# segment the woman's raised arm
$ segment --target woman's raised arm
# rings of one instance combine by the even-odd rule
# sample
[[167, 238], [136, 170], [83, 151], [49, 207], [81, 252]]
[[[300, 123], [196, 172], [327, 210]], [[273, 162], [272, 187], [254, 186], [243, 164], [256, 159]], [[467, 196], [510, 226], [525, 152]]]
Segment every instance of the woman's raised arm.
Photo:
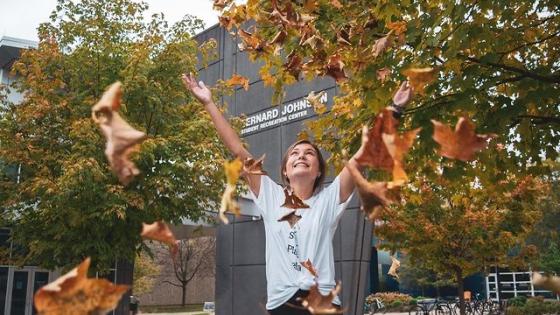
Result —
[[[241, 140], [238, 134], [231, 126], [228, 121], [217, 107], [213, 101], [211, 91], [206, 87], [202, 81], [198, 82], [195, 79], [192, 74], [183, 74], [182, 79], [185, 86], [192, 94], [196, 98], [203, 104], [205, 109], [209, 114], [220, 138], [224, 144], [233, 155], [239, 158], [243, 161], [248, 158], [251, 158], [252, 156], [243, 145]], [[260, 175], [247, 175], [246, 177], [250, 188], [255, 195], [258, 196], [260, 188]]]

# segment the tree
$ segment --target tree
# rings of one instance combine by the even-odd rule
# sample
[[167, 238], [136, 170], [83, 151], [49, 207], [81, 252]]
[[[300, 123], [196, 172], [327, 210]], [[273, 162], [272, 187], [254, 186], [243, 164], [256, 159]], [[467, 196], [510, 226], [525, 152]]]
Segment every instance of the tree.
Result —
[[[525, 247], [523, 241], [543, 214], [536, 202], [543, 195], [529, 187], [547, 187], [551, 170], [548, 162], [558, 159], [560, 140], [560, 118], [558, 114], [560, 83], [558, 58], [560, 54], [560, 10], [554, 1], [450, 1], [436, 0], [422, 1], [320, 0], [280, 1], [249, 0], [243, 6], [228, 0], [217, 0], [213, 3], [221, 11], [220, 24], [238, 34], [241, 49], [264, 64], [260, 72], [264, 84], [276, 88], [273, 103], [281, 102], [283, 87], [305, 77], [328, 76], [336, 80], [339, 93], [330, 109], [309, 123], [309, 133], [321, 147], [332, 153], [330, 160], [339, 166], [343, 149], [354, 153], [360, 145], [360, 131], [363, 125], [370, 125], [379, 111], [388, 105], [400, 82], [408, 78], [415, 87], [416, 96], [401, 120], [404, 129], [422, 127], [419, 138], [406, 159], [409, 178], [416, 178], [402, 192], [406, 204], [389, 208], [385, 214], [385, 226], [375, 232], [391, 242], [390, 250], [404, 250], [428, 269], [454, 273], [464, 315], [463, 280], [465, 276], [489, 265], [511, 263], [521, 264], [524, 259], [513, 259], [508, 254], [517, 249], [519, 258], [533, 256], [534, 247]], [[468, 116], [476, 123], [478, 132], [498, 134], [498, 142], [473, 162], [451, 162], [436, 155], [436, 143], [430, 139], [434, 131], [430, 119], [453, 123], [459, 115]], [[425, 67], [432, 77], [420, 81], [406, 70]], [[382, 172], [368, 172], [368, 178], [385, 181], [391, 176]]]
[[[496, 181], [497, 170], [480, 163], [467, 164], [461, 162], [460, 166], [435, 163], [424, 165], [422, 173], [416, 173], [409, 186], [402, 193], [405, 203], [384, 209], [383, 224], [375, 230], [377, 236], [385, 240], [384, 246], [391, 250], [400, 249], [410, 256], [412, 263], [433, 271], [441, 277], [451, 274], [458, 289], [462, 314], [464, 314], [463, 287], [464, 278], [475, 273], [488, 270], [492, 266], [498, 265], [516, 268], [524, 267], [526, 262], [535, 260], [537, 254], [535, 246], [525, 244], [527, 236], [542, 217], [542, 212], [538, 205], [548, 197], [548, 185], [541, 179], [512, 172], [507, 174], [507, 180]], [[486, 152], [486, 155], [501, 156], [496, 152]]]
[[[73, 266], [87, 256], [92, 256], [92, 269], [102, 270], [114, 265], [115, 261], [121, 259], [132, 261], [139, 250], [141, 223], [162, 219], [171, 222], [180, 222], [181, 218], [199, 219], [218, 202], [223, 182], [220, 162], [225, 151], [218, 141], [207, 115], [187, 94], [181, 84], [180, 73], [195, 69], [197, 46], [191, 35], [202, 26], [201, 21], [189, 16], [171, 26], [164, 19], [163, 15], [155, 15], [146, 23], [143, 16], [148, 5], [127, 0], [85, 0], [78, 3], [68, 0], [59, 0], [49, 22], [39, 26], [40, 43], [37, 49], [25, 51], [12, 69], [20, 78], [14, 87], [26, 93], [22, 104], [6, 104], [1, 108], [0, 137], [0, 159], [9, 165], [21, 165], [20, 181], [16, 182], [2, 175], [2, 206], [10, 220], [14, 241], [27, 247], [28, 251], [20, 263], [32, 263], [49, 268]], [[91, 108], [107, 86], [119, 79], [124, 87], [122, 114], [134, 127], [147, 133], [148, 137], [134, 158], [142, 174], [124, 188], [111, 173], [104, 153], [104, 140], [91, 118]]]
[[421, 295], [425, 297], [425, 288], [436, 288], [438, 298], [440, 295], [440, 287], [454, 286], [455, 282], [450, 274], [437, 274], [432, 270], [426, 269], [424, 264], [412, 261], [410, 256], [405, 255], [403, 260], [401, 260], [401, 265], [399, 273], [400, 280], [399, 283], [399, 287], [412, 288], [420, 288]]
[[193, 280], [195, 276], [200, 277], [214, 276], [215, 272], [215, 237], [196, 237], [198, 238], [183, 239], [178, 242], [178, 250], [173, 259], [173, 275], [175, 279], [172, 281], [166, 280], [162, 282], [181, 288], [182, 294], [181, 305], [185, 306], [186, 302], [187, 284]]
[[153, 258], [147, 253], [144, 252], [136, 256], [134, 265], [133, 288], [133, 293], [136, 295], [140, 295], [147, 292], [151, 291], [154, 285], [155, 280], [161, 272], [160, 268], [155, 262]]
[[[469, 114], [482, 131], [499, 134], [501, 142], [511, 148], [511, 163], [496, 166], [505, 169], [513, 167], [515, 163], [534, 163], [532, 171], [538, 171], [544, 159], [556, 159], [558, 154], [560, 118], [557, 114], [560, 96], [560, 78], [558, 74], [560, 47], [560, 9], [554, 0], [492, 1], [452, 1], [436, 0], [424, 1], [320, 0], [278, 1], [250, 0], [242, 6], [230, 0], [215, 0], [215, 7], [221, 10], [220, 22], [226, 28], [237, 31], [241, 42], [240, 47], [264, 64], [260, 72], [265, 85], [276, 87], [276, 102], [281, 98], [283, 86], [304, 77], [329, 76], [336, 79], [340, 91], [331, 110], [310, 124], [312, 134], [320, 145], [333, 153], [332, 160], [339, 161], [341, 149], [357, 150], [360, 142], [358, 135], [362, 125], [371, 123], [376, 113], [390, 103], [392, 94], [406, 77], [403, 72], [410, 67], [430, 67], [436, 70], [435, 81], [423, 91], [417, 88], [418, 96], [405, 112], [405, 127], [424, 127], [420, 139], [428, 139], [431, 132], [430, 119], [448, 121], [457, 114]], [[433, 153], [433, 142], [423, 140], [421, 154]]]

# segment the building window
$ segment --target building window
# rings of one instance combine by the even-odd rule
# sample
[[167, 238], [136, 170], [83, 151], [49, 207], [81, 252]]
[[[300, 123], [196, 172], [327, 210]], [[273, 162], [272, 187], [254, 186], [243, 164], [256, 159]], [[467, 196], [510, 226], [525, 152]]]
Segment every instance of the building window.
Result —
[[[550, 291], [544, 290], [539, 288], [535, 288], [532, 283], [532, 271], [524, 272], [504, 272], [500, 271], [499, 277], [500, 299], [507, 299], [519, 296], [527, 296], [531, 297], [538, 296], [542, 296], [546, 298], [555, 298], [560, 300], [559, 296], [554, 294]], [[490, 273], [486, 278], [486, 286], [488, 294], [488, 298], [494, 300], [498, 300], [498, 294], [497, 290], [498, 284], [496, 280], [496, 273]]]

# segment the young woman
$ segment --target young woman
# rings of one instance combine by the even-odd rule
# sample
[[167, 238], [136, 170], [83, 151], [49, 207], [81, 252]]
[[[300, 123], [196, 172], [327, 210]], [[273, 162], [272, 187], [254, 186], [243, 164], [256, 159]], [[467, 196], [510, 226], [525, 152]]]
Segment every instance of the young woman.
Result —
[[[349, 201], [354, 189], [354, 183], [348, 170], [344, 168], [327, 188], [321, 188], [326, 170], [325, 162], [318, 148], [309, 141], [298, 141], [288, 148], [282, 160], [281, 175], [284, 183], [289, 187], [289, 191], [276, 183], [267, 176], [257, 175], [247, 175], [246, 179], [253, 199], [261, 212], [265, 226], [266, 246], [267, 309], [272, 315], [289, 314], [311, 314], [306, 311], [291, 305], [301, 305], [299, 298], [304, 298], [316, 281], [320, 292], [325, 295], [335, 288], [335, 270], [332, 240], [340, 218]], [[186, 88], [202, 103], [209, 114], [221, 139], [232, 154], [243, 160], [252, 156], [243, 146], [241, 140], [213, 102], [211, 93], [201, 80], [198, 84], [192, 75], [183, 75], [182, 79]], [[409, 100], [412, 92], [406, 81], [401, 86], [393, 98], [394, 108], [398, 113]], [[282, 207], [288, 193], [294, 193], [309, 208], [293, 209]], [[308, 259], [317, 271], [317, 279], [300, 264]], [[361, 156], [364, 149], [364, 144], [349, 162], [358, 166], [356, 159]], [[337, 306], [341, 304], [337, 296], [332, 302]]]

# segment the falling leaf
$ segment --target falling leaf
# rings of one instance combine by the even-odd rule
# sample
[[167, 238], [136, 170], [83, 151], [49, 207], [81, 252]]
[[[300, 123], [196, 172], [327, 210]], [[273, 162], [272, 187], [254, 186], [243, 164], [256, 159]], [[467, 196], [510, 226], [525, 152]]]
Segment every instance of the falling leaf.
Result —
[[256, 160], [253, 158], [248, 158], [244, 161], [243, 166], [243, 174], [256, 175], [267, 175], [267, 174], [263, 169], [263, 163], [266, 156], [266, 154], [263, 154], [260, 158]]
[[434, 125], [434, 130], [433, 139], [441, 146], [439, 152], [440, 155], [451, 159], [456, 159], [467, 162], [474, 159], [476, 152], [487, 147], [489, 139], [497, 137], [494, 133], [488, 135], [475, 133], [475, 125], [466, 117], [460, 117], [453, 132], [450, 126], [434, 120], [431, 121]]
[[66, 274], [60, 277], [55, 281], [44, 286], [38, 290], [34, 297], [35, 306], [39, 315], [78, 314], [106, 314], [115, 308], [122, 296], [129, 288], [129, 286], [123, 285], [116, 285], [105, 279], [86, 278], [90, 264], [90, 258], [87, 258], [79, 265]]
[[341, 29], [341, 30], [337, 32], [337, 42], [342, 45], [351, 45], [350, 41], [350, 37], [348, 31], [345, 29]]
[[385, 144], [382, 138], [382, 134], [392, 134], [396, 132], [397, 121], [390, 110], [383, 110], [376, 118], [373, 127], [369, 130], [364, 126], [362, 133], [362, 146], [365, 142], [365, 151], [363, 155], [356, 159], [357, 162], [362, 165], [366, 165], [378, 169], [384, 169], [382, 170], [392, 171], [394, 165], [393, 158], [389, 153]]
[[309, 206], [304, 203], [303, 202], [300, 198], [295, 195], [291, 188], [286, 187], [285, 189], [284, 187], [285, 200], [284, 204], [280, 207], [283, 207], [291, 209], [298, 209], [309, 208]]
[[377, 57], [387, 50], [390, 46], [391, 42], [390, 41], [390, 34], [387, 34], [389, 35], [383, 37], [376, 40], [372, 50], [373, 57]]
[[318, 274], [316, 268], [315, 268], [309, 258], [305, 261], [299, 263], [310, 272], [314, 277], [314, 278], [318, 278]]
[[331, 0], [331, 4], [336, 8], [339, 9], [343, 8], [343, 6], [340, 2], [339, 0]]
[[291, 228], [301, 219], [301, 216], [296, 214], [296, 210], [291, 210], [288, 212], [279, 219], [278, 218], [278, 222], [280, 222], [284, 221], [288, 222]]
[[112, 170], [117, 176], [120, 182], [124, 185], [129, 184], [135, 176], [139, 174], [139, 171], [133, 162], [129, 158], [130, 154], [137, 150], [137, 145], [146, 138], [146, 134], [131, 127], [116, 111], [120, 108], [122, 91], [120, 82], [115, 82], [106, 90], [99, 102], [92, 107], [92, 119], [99, 124], [101, 131], [107, 140], [105, 152]]
[[414, 92], [423, 95], [425, 94], [425, 87], [431, 83], [436, 79], [437, 73], [436, 68], [427, 67], [425, 68], [412, 68], [402, 71], [403, 75], [407, 76], [408, 80], [412, 87]]
[[336, 80], [336, 82], [339, 82], [347, 79], [347, 77], [343, 69], [344, 68], [344, 64], [341, 59], [340, 55], [336, 54], [329, 57], [328, 63], [326, 66], [326, 74], [330, 76]]
[[243, 164], [239, 158], [237, 158], [231, 162], [225, 161], [224, 166], [227, 183], [226, 188], [222, 196], [221, 203], [219, 211], [219, 218], [224, 224], [228, 224], [229, 222], [228, 218], [225, 216], [225, 212], [229, 210], [231, 212], [238, 216], [240, 215], [240, 208], [237, 202], [235, 201], [234, 196], [235, 191], [237, 182], [241, 174]]
[[388, 68], [384, 67], [384, 68], [379, 69], [376, 71], [377, 77], [377, 79], [381, 81], [383, 84], [387, 79], [387, 77], [391, 74], [391, 70]]
[[293, 50], [287, 57], [287, 61], [283, 66], [287, 72], [291, 74], [296, 80], [298, 80], [301, 72], [302, 70], [302, 58]]
[[243, 86], [243, 87], [246, 92], [249, 88], [249, 82], [248, 78], [245, 77], [237, 74], [234, 74], [230, 79], [225, 82], [228, 87], [232, 87], [236, 85], [238, 85]]
[[361, 208], [370, 221], [374, 221], [381, 216], [383, 208], [393, 202], [395, 198], [393, 196], [396, 192], [396, 188], [389, 189], [387, 182], [370, 182], [365, 179], [355, 165], [346, 161], [345, 160], [346, 167], [350, 173], [356, 185], [361, 202]]
[[302, 306], [306, 308], [311, 314], [342, 314], [343, 310], [338, 309], [337, 307], [333, 306], [333, 299], [337, 296], [341, 289], [340, 283], [327, 295], [322, 295], [318, 288], [317, 283], [309, 288], [309, 293], [306, 297], [301, 299], [302, 303]]
[[535, 272], [533, 272], [532, 277], [532, 282], [535, 286], [545, 288], [543, 289], [549, 290], [555, 293], [556, 294], [560, 294], [560, 277], [558, 276], [544, 276], [539, 273]]
[[311, 91], [307, 97], [308, 102], [311, 104], [315, 112], [316, 113], [320, 115], [321, 114], [325, 113], [327, 109], [325, 105], [321, 100], [326, 94], [326, 91], [322, 91], [316, 94], [315, 93], [314, 91]]
[[398, 281], [400, 280], [397, 272], [400, 267], [400, 262], [396, 257], [392, 256], [391, 257], [392, 263], [389, 270], [387, 274], [393, 277]]
[[169, 227], [162, 221], [157, 221], [151, 224], [143, 223], [141, 237], [162, 242], [168, 245], [173, 256], [177, 253], [178, 250], [177, 241], [173, 233]]
[[422, 128], [419, 128], [400, 134], [395, 133], [391, 134], [387, 134], [383, 133], [382, 136], [383, 141], [386, 146], [387, 150], [393, 159], [393, 183], [396, 185], [401, 185], [408, 180], [403, 164], [404, 156], [408, 151], [412, 145], [414, 140], [421, 129]]

